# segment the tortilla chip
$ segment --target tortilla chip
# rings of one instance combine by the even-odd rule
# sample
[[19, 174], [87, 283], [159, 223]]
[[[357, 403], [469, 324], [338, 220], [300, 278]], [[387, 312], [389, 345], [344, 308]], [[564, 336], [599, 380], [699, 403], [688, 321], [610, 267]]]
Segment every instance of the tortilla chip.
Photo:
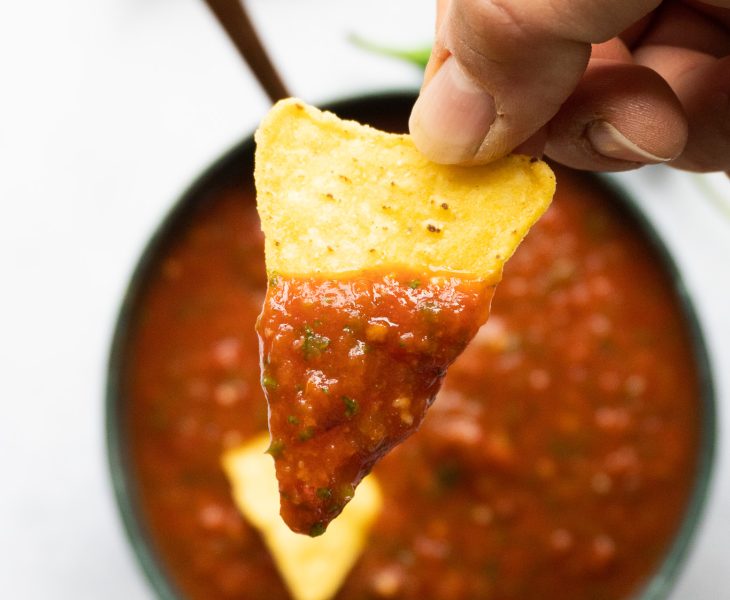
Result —
[[385, 133], [313, 108], [294, 98], [278, 102], [265, 118], [256, 134], [257, 145], [255, 175], [259, 211], [265, 236], [267, 271], [290, 275], [331, 275], [399, 265], [439, 273], [458, 273], [496, 283], [501, 278], [502, 268], [531, 226], [548, 207], [555, 189], [555, 176], [545, 163], [515, 154], [485, 166], [467, 167], [435, 165], [417, 151], [409, 136]]
[[281, 515], [293, 530], [319, 536], [352, 498], [352, 491], [382, 456], [417, 430], [448, 368], [487, 318], [490, 299], [503, 267], [528, 230], [550, 204], [556, 183], [548, 165], [524, 156], [511, 156], [484, 167], [442, 166], [428, 161], [418, 152], [408, 136], [388, 134], [310, 107], [295, 98], [277, 103], [258, 129], [255, 174], [259, 212], [264, 233], [269, 286], [257, 327], [261, 347], [262, 382], [269, 406], [269, 425], [281, 496]]
[[233, 496], [238, 508], [251, 524], [259, 530], [294, 600], [326, 600], [334, 596], [362, 552], [372, 525], [382, 505], [380, 487], [372, 475], [362, 481], [353, 499], [323, 535], [313, 538], [292, 532], [279, 515], [279, 494], [273, 459], [264, 453], [269, 445], [269, 435], [263, 434], [241, 446], [225, 452], [222, 458], [222, 464], [231, 484]]

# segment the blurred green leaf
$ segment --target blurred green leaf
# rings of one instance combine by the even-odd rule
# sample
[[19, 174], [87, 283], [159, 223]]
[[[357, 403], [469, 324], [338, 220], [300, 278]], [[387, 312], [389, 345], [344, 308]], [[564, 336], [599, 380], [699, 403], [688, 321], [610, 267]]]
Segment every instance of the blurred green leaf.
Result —
[[356, 34], [351, 34], [348, 38], [351, 43], [360, 48], [367, 51], [384, 56], [400, 59], [411, 63], [422, 69], [426, 67], [431, 51], [431, 45], [426, 45], [416, 48], [406, 49], [393, 47], [379, 44], [366, 39]]

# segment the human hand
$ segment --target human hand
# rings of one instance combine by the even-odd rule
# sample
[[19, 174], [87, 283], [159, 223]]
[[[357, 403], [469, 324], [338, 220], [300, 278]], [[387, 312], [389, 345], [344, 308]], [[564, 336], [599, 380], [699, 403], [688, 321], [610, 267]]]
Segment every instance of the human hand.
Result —
[[411, 115], [410, 130], [417, 147], [435, 162], [466, 164], [490, 162], [516, 149], [526, 153], [545, 153], [556, 161], [580, 169], [618, 171], [661, 162], [692, 171], [730, 170], [730, 0], [512, 0], [438, 0], [436, 39], [420, 95]]

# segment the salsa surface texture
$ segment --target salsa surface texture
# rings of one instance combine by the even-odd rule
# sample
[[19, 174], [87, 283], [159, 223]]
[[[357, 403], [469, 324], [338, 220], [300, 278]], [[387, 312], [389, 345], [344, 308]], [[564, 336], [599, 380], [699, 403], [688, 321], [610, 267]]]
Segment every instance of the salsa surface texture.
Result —
[[[370, 542], [337, 596], [338, 600], [393, 599], [474, 600], [624, 600], [634, 596], [659, 564], [683, 517], [695, 478], [701, 411], [700, 392], [690, 336], [674, 288], [659, 258], [611, 196], [596, 190], [591, 179], [560, 169], [558, 191], [552, 206], [511, 259], [493, 301], [490, 319], [450, 370], [420, 429], [373, 468], [383, 491], [384, 507], [371, 533]], [[210, 192], [153, 264], [134, 316], [122, 373], [123, 433], [129, 444], [131, 476], [136, 483], [140, 518], [158, 557], [183, 598], [212, 600], [242, 598], [288, 599], [288, 594], [258, 533], [237, 511], [220, 464], [221, 452], [267, 430], [267, 407], [261, 388], [255, 323], [266, 292], [263, 245], [251, 190], [232, 189]]]
[[257, 328], [261, 343], [262, 383], [269, 406], [269, 427], [272, 438], [269, 452], [274, 458], [279, 482], [282, 517], [293, 530], [310, 535], [321, 535], [353, 495], [356, 486], [378, 460], [417, 429], [434, 398], [450, 364], [460, 354], [487, 318], [493, 287], [480, 281], [399, 270], [382, 272], [370, 271], [335, 279], [294, 278], [277, 275], [270, 277], [267, 295]]

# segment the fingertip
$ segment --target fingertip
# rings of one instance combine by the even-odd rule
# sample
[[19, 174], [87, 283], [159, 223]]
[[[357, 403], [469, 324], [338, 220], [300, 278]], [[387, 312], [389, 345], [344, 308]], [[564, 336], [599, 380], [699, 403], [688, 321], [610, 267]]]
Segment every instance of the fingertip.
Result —
[[412, 138], [417, 148], [429, 159], [442, 164], [464, 164], [473, 160], [488, 132], [496, 116], [494, 100], [489, 93], [463, 71], [454, 57], [448, 57], [422, 90], [414, 105], [409, 121], [409, 127]]

